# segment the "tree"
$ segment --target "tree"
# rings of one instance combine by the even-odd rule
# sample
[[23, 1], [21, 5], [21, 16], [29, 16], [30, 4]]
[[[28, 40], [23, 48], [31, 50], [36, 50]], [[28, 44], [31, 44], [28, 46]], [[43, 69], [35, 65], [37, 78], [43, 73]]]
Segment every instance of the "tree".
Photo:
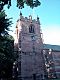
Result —
[[12, 76], [12, 70], [13, 62], [15, 61], [14, 50], [14, 41], [13, 37], [8, 34], [9, 28], [11, 26], [12, 22], [11, 23], [10, 19], [7, 18], [7, 16], [4, 11], [1, 11], [0, 14], [0, 80], [2, 78], [6, 78], [6, 80], [12, 80], [10, 79]]
[[7, 16], [4, 11], [1, 11], [0, 14], [0, 35], [1, 37], [3, 33], [4, 35], [8, 33], [9, 27], [11, 27], [12, 21], [9, 20], [12, 18], [6, 18]]
[[22, 9], [23, 7], [24, 9], [24, 4], [28, 4], [26, 5], [29, 6], [32, 8], [39, 6], [41, 3], [37, 0], [17, 0], [17, 7]]
[[12, 76], [12, 70], [13, 62], [15, 61], [14, 52], [14, 41], [13, 37], [9, 35], [5, 35], [2, 40], [4, 41], [1, 41], [0, 39], [0, 78], [6, 78], [6, 80], [11, 80]]
[[[17, 7], [21, 9], [24, 8], [24, 4], [27, 4], [27, 6], [31, 6], [29, 7], [33, 8], [38, 6], [42, 3], [38, 1], [40, 0], [17, 0]], [[8, 5], [8, 9], [11, 5], [11, 0], [0, 0], [0, 11], [3, 9], [4, 5], [8, 4], [6, 5]]]
[[8, 9], [11, 5], [11, 0], [0, 0], [0, 12], [3, 8], [5, 4], [6, 6], [8, 3]]

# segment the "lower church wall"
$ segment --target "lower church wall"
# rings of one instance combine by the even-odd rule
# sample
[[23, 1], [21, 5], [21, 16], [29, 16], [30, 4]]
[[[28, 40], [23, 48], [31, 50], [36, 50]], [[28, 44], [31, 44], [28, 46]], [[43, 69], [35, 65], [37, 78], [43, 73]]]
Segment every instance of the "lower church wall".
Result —
[[[36, 80], [40, 80], [42, 74], [43, 76], [44, 74], [44, 66], [43, 59], [41, 55], [41, 53], [35, 54], [37, 53], [21, 53], [21, 76], [23, 79], [22, 80], [35, 80], [33, 78], [35, 77], [33, 77], [35, 74]], [[39, 54], [39, 55], [38, 56], [38, 54]], [[30, 79], [28, 79], [28, 78], [29, 78]]]

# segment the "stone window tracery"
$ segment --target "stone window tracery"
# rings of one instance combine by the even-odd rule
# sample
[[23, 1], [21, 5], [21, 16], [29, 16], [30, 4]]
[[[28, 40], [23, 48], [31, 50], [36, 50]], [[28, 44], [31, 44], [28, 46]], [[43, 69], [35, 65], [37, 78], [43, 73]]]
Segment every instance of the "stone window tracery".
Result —
[[29, 28], [29, 33], [34, 33], [35, 32], [34, 29], [34, 25], [30, 25]]

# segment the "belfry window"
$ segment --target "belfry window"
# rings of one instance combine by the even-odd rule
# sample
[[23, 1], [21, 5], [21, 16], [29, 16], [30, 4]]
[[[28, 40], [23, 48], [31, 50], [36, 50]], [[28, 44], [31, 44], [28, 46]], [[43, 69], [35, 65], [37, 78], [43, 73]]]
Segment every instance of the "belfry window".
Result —
[[30, 25], [29, 30], [30, 33], [34, 33], [34, 26], [32, 25]]

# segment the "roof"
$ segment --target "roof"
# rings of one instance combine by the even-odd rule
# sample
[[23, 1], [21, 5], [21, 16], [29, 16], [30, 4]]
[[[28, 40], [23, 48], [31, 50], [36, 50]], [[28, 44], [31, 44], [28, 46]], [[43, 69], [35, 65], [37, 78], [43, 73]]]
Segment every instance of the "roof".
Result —
[[43, 44], [44, 49], [51, 49], [55, 50], [60, 51], [60, 45], [55, 45], [47, 44]]

